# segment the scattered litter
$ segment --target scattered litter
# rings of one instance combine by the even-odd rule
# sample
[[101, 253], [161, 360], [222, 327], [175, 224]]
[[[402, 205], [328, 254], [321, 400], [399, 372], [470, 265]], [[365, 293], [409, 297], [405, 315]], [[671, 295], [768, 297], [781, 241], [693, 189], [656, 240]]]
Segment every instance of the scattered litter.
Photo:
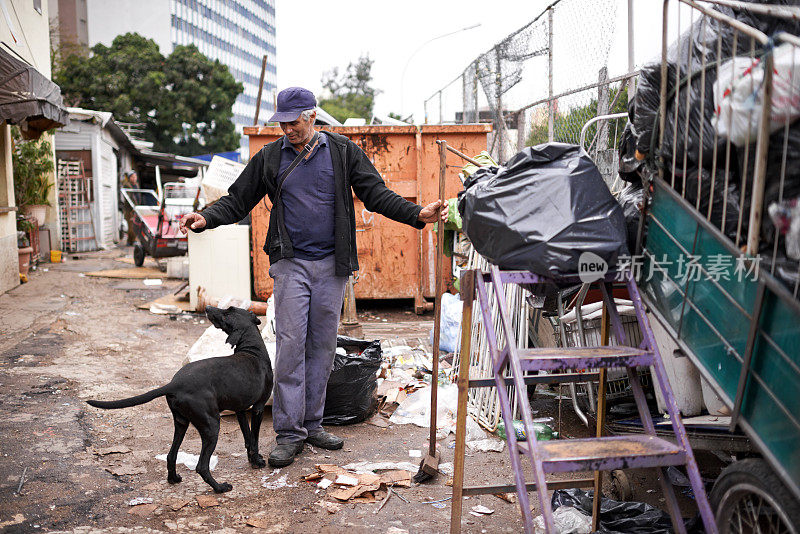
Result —
[[77, 312], [72, 311], [69, 311], [65, 312], [65, 315], [70, 316], [77, 316], [80, 314]]
[[[389, 419], [392, 424], [412, 424], [424, 428], [430, 428], [430, 406], [431, 388], [427, 387], [411, 394], [400, 404]], [[455, 431], [455, 422], [458, 392], [457, 384], [449, 384], [444, 386], [438, 386], [437, 403], [437, 438], [443, 438]]]
[[147, 472], [145, 467], [128, 464], [122, 464], [124, 465], [106, 467], [105, 470], [116, 476], [126, 476], [140, 474], [144, 474]]
[[496, 452], [502, 452], [505, 446], [505, 442], [501, 440], [490, 438], [466, 442], [467, 447], [473, 451], [487, 452], [491, 451]]
[[494, 513], [494, 510], [482, 505], [476, 505], [471, 508], [471, 513], [478, 516], [485, 515], [489, 515]]
[[195, 498], [199, 506], [204, 509], [207, 508], [217, 506], [219, 505], [219, 501], [217, 499], [214, 495], [197, 495]]
[[376, 415], [366, 421], [368, 425], [369, 424], [381, 428], [387, 428], [390, 426], [388, 421], [380, 415]]
[[159, 506], [155, 504], [141, 504], [143, 505], [134, 506], [129, 509], [127, 513], [143, 517], [149, 517]]
[[[592, 531], [591, 518], [585, 515], [575, 508], [570, 506], [561, 506], [553, 511], [553, 516], [555, 531], [564, 534], [590, 534]], [[534, 532], [537, 534], [544, 534], [546, 533], [543, 515], [539, 515], [534, 520]]]
[[421, 458], [422, 455], [422, 451], [417, 449], [413, 449], [409, 450], [409, 457], [416, 458]]
[[273, 481], [267, 481], [272, 474], [262, 477], [262, 486], [267, 489], [274, 490], [274, 489], [289, 488], [296, 487], [297, 484], [288, 483], [288, 474], [285, 474], [277, 479]]
[[165, 505], [169, 507], [173, 511], [177, 511], [183, 508], [188, 505], [191, 501], [191, 499], [179, 498], [173, 498], [165, 502]]
[[341, 474], [336, 477], [334, 482], [337, 484], [350, 486], [354, 486], [359, 484], [359, 480], [358, 478], [342, 474]]
[[492, 494], [496, 497], [500, 499], [512, 504], [516, 502], [517, 495], [514, 493], [509, 492], [507, 493], [498, 493]]
[[323, 478], [318, 482], [317, 486], [322, 489], [327, 489], [333, 482], [331, 479], [327, 478]]
[[97, 449], [99, 448], [93, 448], [92, 451], [95, 455], [103, 456], [111, 454], [122, 454], [131, 452], [131, 449], [129, 447], [122, 445], [113, 446]]
[[360, 474], [380, 471], [397, 470], [408, 471], [413, 473], [417, 471], [419, 466], [408, 462], [392, 462], [388, 461], [384, 462], [368, 462], [365, 461], [361, 462], [352, 463], [341, 466], [342, 470], [353, 471]]
[[145, 278], [143, 281], [144, 285], [149, 286], [158, 286], [162, 285], [162, 280], [159, 278], [153, 279]]
[[164, 315], [173, 314], [180, 314], [183, 310], [179, 307], [175, 305], [169, 304], [163, 304], [154, 302], [150, 304], [149, 311], [154, 314]]
[[[195, 470], [199, 459], [199, 455], [196, 455], [179, 451], [176, 461], [176, 464], [182, 464], [191, 470]], [[218, 462], [218, 458], [216, 455], [212, 455], [209, 462], [209, 469], [214, 470]], [[154, 457], [159, 460], [166, 461], [168, 455], [162, 454]]]
[[135, 506], [145, 504], [150, 504], [154, 502], [153, 498], [142, 497], [138, 497], [129, 501], [128, 504], [130, 506]]
[[683, 487], [691, 487], [691, 483], [687, 476], [677, 468], [673, 466], [668, 466], [666, 469], [666, 473], [670, 483], [674, 486]]
[[[643, 534], [658, 533], [672, 531], [672, 523], [668, 513], [645, 503], [632, 501], [624, 502], [602, 497], [600, 505], [600, 521], [598, 527], [598, 531], [631, 532], [637, 532]], [[553, 493], [552, 502], [554, 509], [568, 508], [573, 507], [586, 517], [590, 527], [585, 532], [591, 532], [590, 518], [593, 505], [593, 491], [586, 491], [576, 488], [557, 490]], [[571, 532], [584, 532], [576, 530]]]
[[315, 503], [315, 504], [321, 507], [325, 510], [330, 514], [334, 514], [340, 510], [342, 506], [340, 503], [336, 503], [328, 501], [319, 501]]
[[438, 467], [439, 472], [447, 476], [453, 476], [454, 472], [454, 464], [451, 462], [447, 462], [445, 463], [440, 463]]
[[446, 508], [447, 505], [445, 503], [439, 502], [432, 502], [428, 504], [430, 504], [434, 507], [438, 509], [442, 509]]
[[430, 500], [422, 501], [423, 504], [429, 504], [440, 503], [445, 502], [451, 500], [452, 496], [436, 500]]
[[382, 350], [379, 340], [369, 341], [341, 336], [337, 336], [337, 347], [344, 348], [347, 352], [344, 356], [336, 353], [326, 391], [323, 421], [324, 425], [341, 425], [359, 423], [371, 416], [376, 408], [377, 374], [382, 362]]

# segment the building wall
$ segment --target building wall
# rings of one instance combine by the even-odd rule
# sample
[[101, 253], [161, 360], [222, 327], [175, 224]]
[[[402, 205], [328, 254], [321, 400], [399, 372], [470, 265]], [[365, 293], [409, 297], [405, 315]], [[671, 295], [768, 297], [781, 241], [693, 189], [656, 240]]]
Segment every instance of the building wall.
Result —
[[48, 0], [50, 24], [54, 31], [51, 35], [53, 47], [56, 48], [60, 45], [59, 41], [63, 41], [89, 48], [88, 47], [87, 4], [87, 0]]
[[[41, 2], [40, 11], [35, 9], [33, 0], [5, 0], [5, 11], [0, 11], [0, 41], [32, 65], [45, 76], [51, 78], [49, 19], [48, 2]], [[11, 139], [10, 128], [4, 123], [0, 123], [0, 294], [19, 284], [16, 232], [16, 211], [7, 209], [15, 206], [11, 152]], [[52, 223], [56, 220], [55, 210], [49, 209], [47, 224], [52, 230], [58, 225]], [[51, 181], [55, 182], [53, 174]]]
[[233, 120], [241, 137], [242, 156], [247, 156], [247, 138], [241, 134], [243, 127], [252, 125], [256, 107], [256, 100], [263, 56], [268, 55], [260, 115], [261, 122], [273, 113], [273, 92], [276, 87], [275, 0], [120, 0], [86, 0], [88, 8], [89, 47], [99, 42], [109, 45], [117, 35], [133, 31], [155, 40], [165, 56], [177, 45], [195, 44], [201, 52], [213, 60], [217, 59], [228, 67], [236, 80], [243, 83], [245, 89], [233, 105]]

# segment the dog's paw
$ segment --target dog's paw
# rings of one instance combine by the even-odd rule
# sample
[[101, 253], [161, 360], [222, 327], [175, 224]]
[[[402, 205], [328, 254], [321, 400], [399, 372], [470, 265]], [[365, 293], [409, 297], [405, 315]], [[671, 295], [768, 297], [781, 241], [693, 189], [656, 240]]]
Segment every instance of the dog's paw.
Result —
[[262, 468], [266, 466], [266, 463], [262, 455], [258, 454], [253, 456], [249, 456], [249, 462], [253, 468]]
[[232, 485], [228, 483], [221, 483], [214, 490], [217, 493], [224, 493], [232, 490]]
[[182, 477], [178, 474], [177, 473], [173, 475], [168, 475], [167, 479], [170, 484], [176, 484], [181, 482], [182, 481]]

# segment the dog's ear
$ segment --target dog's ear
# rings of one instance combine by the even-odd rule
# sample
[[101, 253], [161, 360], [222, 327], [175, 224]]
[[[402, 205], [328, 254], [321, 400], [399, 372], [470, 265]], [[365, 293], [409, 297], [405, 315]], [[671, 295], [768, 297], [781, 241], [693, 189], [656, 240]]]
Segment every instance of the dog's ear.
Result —
[[226, 342], [235, 348], [241, 340], [242, 335], [240, 330], [235, 330], [227, 337]]
[[254, 312], [250, 312], [252, 317], [252, 322], [256, 325], [260, 325], [261, 323], [261, 321]]

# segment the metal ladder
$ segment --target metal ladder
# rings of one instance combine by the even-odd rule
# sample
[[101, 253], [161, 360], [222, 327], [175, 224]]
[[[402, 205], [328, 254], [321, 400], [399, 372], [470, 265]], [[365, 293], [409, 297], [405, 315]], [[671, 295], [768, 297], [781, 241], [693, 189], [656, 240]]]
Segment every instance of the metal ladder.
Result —
[[89, 196], [89, 183], [85, 174], [82, 161], [64, 160], [58, 159], [58, 205], [60, 213], [61, 227], [61, 243], [63, 252], [80, 252], [92, 249], [90, 245], [83, 242], [94, 241], [94, 247], [98, 245], [95, 233], [91, 202]]
[[[480, 380], [471, 380], [468, 375], [470, 356], [469, 338], [471, 326], [472, 303], [476, 293], [484, 324], [491, 324], [491, 313], [487, 305], [489, 291], [495, 292], [499, 306], [502, 345], [491, 329], [487, 329], [489, 350], [493, 361], [493, 377], [505, 426], [516, 491], [526, 533], [534, 533], [533, 521], [528, 492], [536, 490], [547, 533], [556, 533], [548, 490], [576, 486], [572, 481], [547, 482], [545, 476], [549, 473], [600, 471], [634, 468], [656, 468], [675, 532], [684, 533], [685, 529], [674, 491], [665, 472], [667, 466], [685, 465], [706, 532], [716, 533], [717, 529], [695, 459], [635, 282], [629, 272], [619, 273], [626, 285], [643, 335], [642, 345], [638, 348], [623, 346], [569, 347], [518, 349], [513, 342], [510, 319], [503, 291], [503, 283], [532, 284], [553, 284], [553, 279], [522, 271], [502, 271], [494, 265], [488, 273], [465, 271], [461, 284], [464, 312], [461, 356], [466, 372], [460, 372], [458, 382], [459, 394], [451, 524], [451, 532], [460, 532], [462, 495], [499, 491], [500, 486], [477, 487], [466, 493], [463, 483], [466, 410], [466, 392], [469, 387], [480, 386]], [[644, 429], [644, 434], [537, 442], [525, 383], [552, 381], [566, 382], [585, 381], [587, 375], [569, 371], [625, 366]], [[677, 443], [656, 436], [653, 421], [636, 371], [639, 366], [653, 366], [657, 379], [655, 386], [661, 388]], [[627, 340], [613, 297], [611, 275], [598, 282], [615, 336], [621, 345]], [[518, 442], [513, 425], [513, 413], [507, 389], [508, 384], [514, 387], [526, 438]], [[520, 453], [524, 453], [533, 468], [534, 480], [529, 484], [525, 479]], [[525, 371], [556, 371], [564, 374], [547, 375], [537, 381], [523, 375]], [[513, 376], [506, 378], [503, 373], [507, 368]], [[596, 498], [595, 515], [600, 502]]]

